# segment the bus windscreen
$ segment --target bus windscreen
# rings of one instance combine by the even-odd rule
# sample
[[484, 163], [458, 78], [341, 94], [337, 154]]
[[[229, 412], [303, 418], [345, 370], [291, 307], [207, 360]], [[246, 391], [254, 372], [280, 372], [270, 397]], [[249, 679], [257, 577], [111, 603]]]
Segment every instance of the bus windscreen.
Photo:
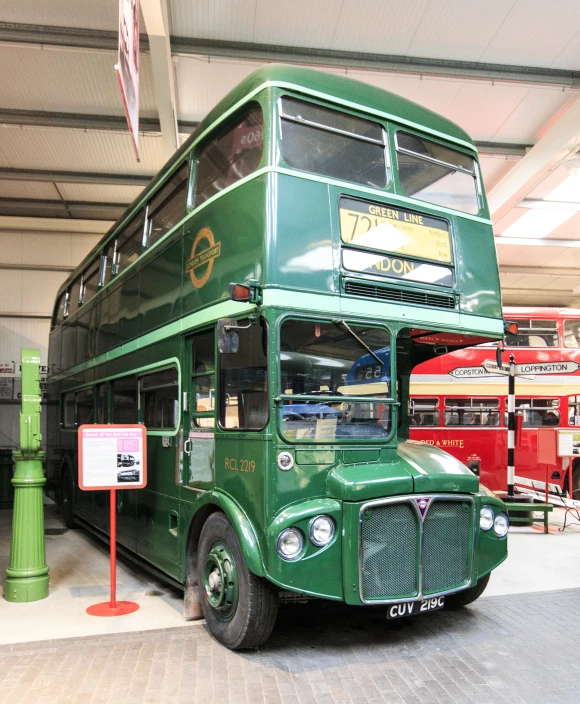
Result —
[[282, 420], [283, 434], [294, 441], [307, 440], [333, 440], [337, 438], [384, 438], [389, 434], [391, 425], [390, 412], [390, 338], [387, 330], [345, 323], [341, 321], [325, 322], [287, 320], [282, 326], [280, 336], [280, 371], [282, 398]]

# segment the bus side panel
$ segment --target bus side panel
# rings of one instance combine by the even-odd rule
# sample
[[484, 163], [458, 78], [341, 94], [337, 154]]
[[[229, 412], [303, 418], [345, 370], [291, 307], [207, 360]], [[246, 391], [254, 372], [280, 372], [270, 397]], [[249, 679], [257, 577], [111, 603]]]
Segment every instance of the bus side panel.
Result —
[[139, 279], [139, 334], [142, 335], [181, 316], [181, 290], [183, 270], [183, 242], [180, 237], [177, 242], [164, 247], [153, 259], [146, 260], [140, 272]]
[[[265, 278], [264, 265], [266, 242], [266, 175], [262, 175], [220, 196], [219, 205], [205, 208], [188, 219], [184, 225], [183, 278], [182, 297], [183, 315], [193, 312], [212, 303], [229, 299], [229, 283], [246, 281], [254, 277], [264, 284]], [[199, 257], [205, 253], [205, 261], [201, 262]]]
[[117, 284], [112, 284], [109, 296], [109, 308], [108, 325], [106, 331], [106, 350], [124, 343], [138, 335], [138, 300], [139, 280], [138, 273], [133, 269], [133, 275], [123, 279]]
[[277, 200], [273, 206], [276, 213], [275, 232], [275, 247], [272, 247], [272, 260], [269, 265], [268, 280], [277, 285], [291, 289], [308, 289], [326, 292], [338, 290], [338, 271], [335, 267], [335, 253], [338, 249], [338, 233], [333, 237], [331, 226], [331, 210], [328, 185], [288, 175], [276, 174], [272, 175], [271, 198]]
[[266, 474], [268, 470], [268, 451], [269, 443], [263, 434], [256, 434], [232, 432], [228, 433], [217, 431], [216, 436], [216, 463], [215, 467], [216, 487], [233, 497], [242, 506], [248, 518], [253, 525], [258, 538], [262, 540], [266, 530], [265, 509], [265, 495], [268, 484]]

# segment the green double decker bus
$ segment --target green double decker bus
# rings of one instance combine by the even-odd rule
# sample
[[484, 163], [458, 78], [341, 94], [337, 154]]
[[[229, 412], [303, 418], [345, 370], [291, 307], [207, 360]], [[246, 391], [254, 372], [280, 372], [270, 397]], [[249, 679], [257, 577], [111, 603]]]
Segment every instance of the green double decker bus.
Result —
[[108, 492], [79, 492], [76, 478], [77, 428], [85, 423], [142, 423], [147, 427], [148, 485], [143, 491], [117, 490], [118, 542], [147, 565], [183, 586], [185, 618], [205, 617], [210, 632], [230, 649], [257, 646], [272, 633], [279, 602], [299, 595], [363, 606], [383, 605], [390, 618], [470, 603], [483, 592], [491, 571], [506, 558], [508, 521], [503, 506], [463, 464], [434, 446], [409, 441], [409, 377], [414, 366], [439, 354], [504, 336], [495, 245], [475, 149], [468, 135], [449, 121], [391, 93], [342, 77], [290, 66], [272, 65], [254, 72], [223, 99], [57, 292], [49, 346], [49, 430], [47, 468], [49, 494], [60, 502], [67, 525], [78, 523], [104, 536], [108, 529]]

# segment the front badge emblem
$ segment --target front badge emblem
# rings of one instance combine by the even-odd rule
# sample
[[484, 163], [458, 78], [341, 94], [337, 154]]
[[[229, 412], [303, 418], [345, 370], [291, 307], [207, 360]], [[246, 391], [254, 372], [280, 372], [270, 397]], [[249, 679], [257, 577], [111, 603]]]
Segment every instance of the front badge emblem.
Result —
[[432, 497], [424, 497], [420, 498], [413, 499], [419, 511], [422, 522], [425, 517], [425, 515], [432, 500]]

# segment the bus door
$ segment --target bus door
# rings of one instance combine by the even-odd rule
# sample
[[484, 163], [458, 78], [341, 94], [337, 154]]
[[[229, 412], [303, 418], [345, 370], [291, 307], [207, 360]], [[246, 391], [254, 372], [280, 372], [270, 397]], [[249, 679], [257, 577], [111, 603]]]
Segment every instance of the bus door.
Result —
[[146, 488], [133, 494], [139, 494], [137, 505], [137, 551], [142, 556], [175, 577], [179, 560], [179, 489], [177, 485], [176, 468], [179, 443], [176, 434], [179, 423], [179, 373], [177, 367], [172, 366], [142, 373], [139, 378], [140, 418], [147, 428], [147, 455], [148, 471]]
[[186, 340], [187, 353], [183, 376], [187, 402], [184, 406], [183, 431], [183, 448], [181, 474], [181, 484], [189, 490], [201, 491], [213, 488], [215, 476], [215, 395], [216, 391], [215, 362], [215, 334], [213, 329], [193, 335]]

